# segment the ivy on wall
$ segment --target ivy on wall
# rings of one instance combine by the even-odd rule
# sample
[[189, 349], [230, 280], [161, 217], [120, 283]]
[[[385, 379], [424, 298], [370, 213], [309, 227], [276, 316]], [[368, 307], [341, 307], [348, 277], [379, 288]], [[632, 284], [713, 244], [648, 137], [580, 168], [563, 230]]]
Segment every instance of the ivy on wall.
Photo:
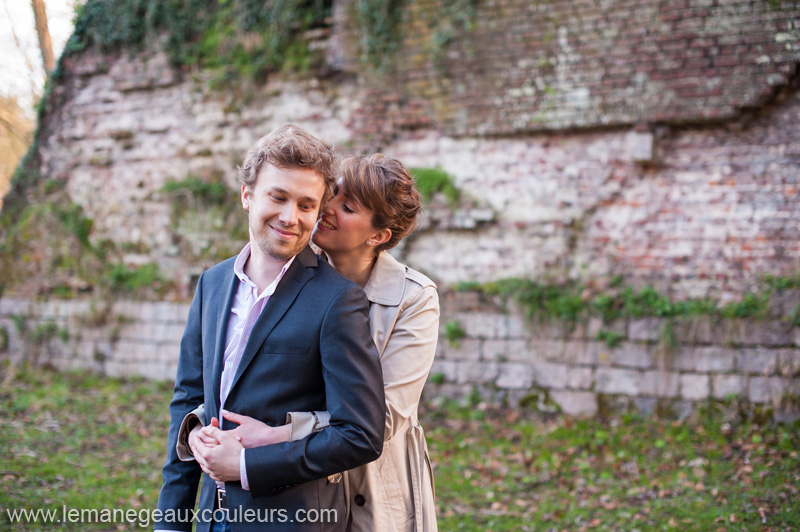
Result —
[[[510, 278], [482, 284], [472, 283], [460, 283], [455, 289], [462, 291], [474, 290], [489, 296], [497, 296], [504, 300], [511, 300], [520, 305], [529, 319], [562, 321], [575, 323], [592, 316], [600, 317], [605, 323], [618, 319], [653, 317], [664, 318], [690, 318], [706, 316], [721, 319], [743, 318], [764, 319], [771, 316], [770, 300], [783, 292], [800, 290], [800, 274], [788, 277], [764, 276], [758, 291], [744, 294], [741, 300], [721, 306], [711, 299], [695, 299], [683, 301], [675, 301], [649, 286], [638, 289], [624, 285], [621, 277], [614, 278], [606, 290], [593, 292], [577, 281], [549, 284], [530, 279]], [[800, 327], [800, 303], [777, 318]], [[608, 342], [615, 342], [615, 337], [601, 338]]]
[[387, 74], [395, 64], [403, 42], [404, 25], [412, 17], [408, 13], [413, 9], [423, 13], [422, 22], [429, 33], [429, 42], [428, 51], [432, 60], [436, 63], [442, 62], [445, 49], [460, 35], [473, 29], [477, 25], [479, 0], [418, 0], [414, 2], [407, 0], [355, 0], [351, 5], [351, 11], [349, 15], [355, 23], [361, 64], [381, 75]]
[[105, 52], [123, 49], [139, 49], [150, 43], [160, 42], [176, 66], [196, 66], [220, 70], [231, 80], [238, 76], [258, 78], [270, 71], [292, 69], [300, 70], [309, 68], [311, 64], [310, 52], [303, 38], [303, 33], [309, 29], [329, 25], [332, 0], [288, 0], [267, 2], [255, 0], [89, 0], [78, 10], [75, 31], [66, 46], [65, 53], [70, 54], [86, 49], [94, 49]]
[[361, 62], [379, 72], [386, 73], [392, 64], [395, 55], [401, 44], [400, 23], [405, 2], [404, 0], [355, 0], [352, 5], [353, 12], [351, 14], [357, 24], [358, 32], [358, 42]]
[[161, 192], [167, 195], [172, 209], [171, 215], [174, 241], [179, 246], [182, 256], [191, 257], [194, 262], [210, 266], [239, 252], [249, 238], [248, 220], [242, 209], [239, 195], [222, 182], [222, 175], [216, 173], [205, 177], [189, 174], [183, 180], [166, 182]]
[[80, 206], [72, 202], [60, 186], [50, 181], [45, 183], [43, 196], [40, 200], [19, 207], [16, 218], [11, 218], [5, 210], [0, 231], [0, 286], [5, 291], [25, 296], [71, 298], [80, 293], [105, 298], [113, 294], [125, 294], [143, 298], [162, 297], [172, 289], [172, 282], [165, 277], [154, 263], [137, 266], [129, 266], [121, 262], [125, 247], [109, 240], [92, 238], [93, 223]]

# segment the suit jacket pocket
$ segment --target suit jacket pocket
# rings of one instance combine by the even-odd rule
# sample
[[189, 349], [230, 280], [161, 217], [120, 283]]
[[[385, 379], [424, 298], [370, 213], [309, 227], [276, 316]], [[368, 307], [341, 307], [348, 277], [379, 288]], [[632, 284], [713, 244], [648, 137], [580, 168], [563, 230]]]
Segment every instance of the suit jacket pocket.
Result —
[[309, 351], [309, 346], [297, 346], [275, 345], [266, 345], [261, 349], [261, 353], [280, 356], [307, 356]]

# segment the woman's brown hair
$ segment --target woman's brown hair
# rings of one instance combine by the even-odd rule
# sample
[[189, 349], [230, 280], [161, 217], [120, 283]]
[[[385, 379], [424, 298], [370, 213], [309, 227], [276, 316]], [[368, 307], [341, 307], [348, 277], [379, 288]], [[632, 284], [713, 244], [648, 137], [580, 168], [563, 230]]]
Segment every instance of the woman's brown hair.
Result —
[[392, 233], [390, 239], [376, 248], [377, 252], [393, 248], [403, 238], [412, 232], [416, 226], [417, 216], [421, 211], [420, 194], [411, 175], [401, 162], [378, 153], [367, 157], [348, 157], [343, 160], [340, 167], [344, 192], [348, 195], [373, 212], [372, 225], [378, 229], [389, 228]]

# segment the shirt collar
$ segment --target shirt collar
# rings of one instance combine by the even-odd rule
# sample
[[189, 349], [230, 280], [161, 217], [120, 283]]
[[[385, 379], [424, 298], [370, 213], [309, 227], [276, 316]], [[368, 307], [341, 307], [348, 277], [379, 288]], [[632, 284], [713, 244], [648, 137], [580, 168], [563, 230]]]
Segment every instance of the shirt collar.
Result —
[[[245, 283], [251, 287], [257, 290], [257, 287], [244, 271], [244, 267], [251, 254], [251, 244], [249, 241], [239, 254], [234, 264], [234, 272], [241, 282]], [[293, 262], [296, 256], [292, 256], [284, 265], [276, 278], [259, 296], [260, 297], [266, 293], [273, 294], [278, 283]]]

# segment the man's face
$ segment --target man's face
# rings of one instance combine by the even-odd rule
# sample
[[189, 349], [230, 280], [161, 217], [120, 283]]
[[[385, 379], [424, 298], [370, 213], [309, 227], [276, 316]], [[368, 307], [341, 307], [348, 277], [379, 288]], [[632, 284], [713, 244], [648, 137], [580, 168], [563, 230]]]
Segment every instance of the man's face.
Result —
[[251, 253], [258, 249], [263, 254], [276, 260], [287, 260], [296, 255], [307, 245], [316, 222], [325, 189], [323, 177], [313, 170], [299, 168], [291, 169], [284, 169], [266, 163], [260, 171], [255, 184], [251, 189], [243, 184], [241, 194], [243, 206], [248, 212], [250, 235], [252, 247]]

